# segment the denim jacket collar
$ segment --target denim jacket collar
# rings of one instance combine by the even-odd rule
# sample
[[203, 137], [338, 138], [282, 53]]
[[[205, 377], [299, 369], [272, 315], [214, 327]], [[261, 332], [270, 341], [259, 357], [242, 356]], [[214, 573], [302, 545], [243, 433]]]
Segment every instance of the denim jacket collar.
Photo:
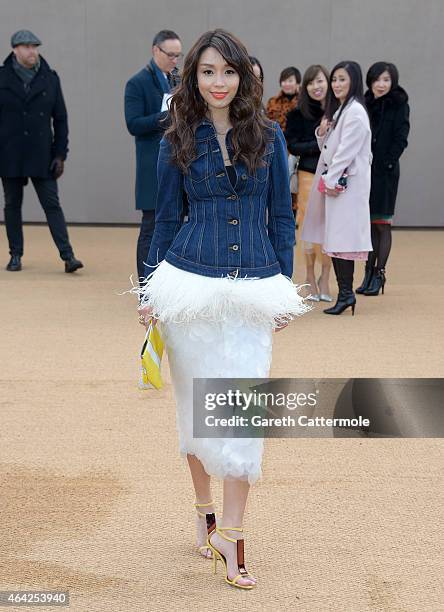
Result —
[[[210, 119], [205, 118], [200, 121], [200, 122], [197, 126], [196, 131], [196, 135], [199, 130], [212, 131], [216, 137], [217, 134], [216, 131], [214, 124]], [[233, 128], [230, 128], [227, 133], [227, 134], [231, 132]]]
[[[208, 140], [213, 139], [217, 142], [217, 135], [215, 127], [213, 123], [210, 119], [203, 118], [196, 128], [195, 135], [197, 141], [202, 140]], [[231, 135], [233, 128], [230, 128], [225, 136], [225, 140], [228, 153], [231, 155], [233, 148], [232, 146]]]

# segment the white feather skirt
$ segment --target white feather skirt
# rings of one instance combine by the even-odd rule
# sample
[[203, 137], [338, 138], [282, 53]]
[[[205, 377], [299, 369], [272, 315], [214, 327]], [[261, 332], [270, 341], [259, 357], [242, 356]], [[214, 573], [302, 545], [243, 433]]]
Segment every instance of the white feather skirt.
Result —
[[184, 457], [188, 454], [194, 455], [200, 460], [208, 474], [223, 479], [236, 479], [247, 480], [251, 485], [261, 477], [261, 465], [264, 441], [260, 438], [193, 438], [193, 378], [257, 378], [268, 377], [271, 362], [272, 344], [272, 332], [269, 327], [254, 325], [238, 318], [233, 318], [229, 321], [215, 323], [196, 319], [186, 324], [174, 323], [162, 323], [161, 328], [167, 350], [176, 403], [176, 420], [179, 437], [179, 452]]
[[298, 293], [298, 288], [287, 278], [280, 274], [265, 279], [223, 278], [206, 277], [181, 270], [163, 261], [147, 279], [143, 289], [133, 288], [141, 296], [141, 306], [151, 306], [160, 324], [167, 352], [176, 402], [177, 425], [181, 455], [192, 454], [200, 460], [208, 474], [224, 479], [242, 479], [252, 484], [260, 478], [264, 440], [260, 438], [193, 438], [193, 378], [268, 378], [270, 369], [272, 350], [272, 330], [278, 324], [303, 314], [311, 308]]
[[298, 293], [299, 288], [289, 279], [281, 274], [262, 279], [256, 278], [232, 278], [228, 277], [216, 278], [199, 275], [179, 269], [164, 260], [158, 266], [145, 280], [143, 288], [134, 287], [133, 292], [138, 293], [141, 299], [141, 307], [148, 306], [154, 308], [154, 316], [162, 322], [187, 323], [197, 318], [214, 322], [226, 321], [232, 318], [240, 318], [255, 324], [276, 327], [278, 323], [287, 322], [307, 312], [311, 307]]

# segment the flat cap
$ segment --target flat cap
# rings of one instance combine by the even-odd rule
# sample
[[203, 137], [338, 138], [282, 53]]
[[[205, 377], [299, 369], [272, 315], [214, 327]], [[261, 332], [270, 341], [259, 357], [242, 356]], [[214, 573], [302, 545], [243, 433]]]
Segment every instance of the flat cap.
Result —
[[20, 30], [12, 35], [11, 40], [11, 45], [13, 48], [19, 45], [24, 44], [34, 45], [38, 46], [42, 44], [38, 37], [29, 30]]

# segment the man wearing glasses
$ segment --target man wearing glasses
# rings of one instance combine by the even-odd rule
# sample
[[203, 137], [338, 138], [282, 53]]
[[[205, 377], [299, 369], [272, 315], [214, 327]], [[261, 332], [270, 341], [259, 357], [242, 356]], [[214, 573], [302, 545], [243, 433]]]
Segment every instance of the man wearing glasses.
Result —
[[125, 118], [128, 131], [135, 137], [136, 147], [136, 209], [142, 211], [142, 219], [137, 246], [137, 265], [139, 280], [144, 276], [144, 263], [147, 258], [154, 230], [156, 200], [157, 196], [157, 162], [160, 142], [165, 124], [162, 120], [167, 116], [166, 103], [172, 89], [178, 82], [177, 64], [183, 56], [181, 42], [178, 35], [170, 30], [161, 30], [154, 38], [152, 48], [152, 58], [147, 66], [132, 77], [125, 86]]

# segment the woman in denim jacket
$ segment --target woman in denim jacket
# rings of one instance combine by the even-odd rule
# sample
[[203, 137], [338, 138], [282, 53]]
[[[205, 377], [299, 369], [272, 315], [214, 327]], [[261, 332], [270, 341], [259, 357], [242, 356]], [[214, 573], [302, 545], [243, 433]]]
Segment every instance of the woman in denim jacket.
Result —
[[[166, 346], [176, 401], [180, 451], [187, 458], [196, 494], [198, 547], [204, 556], [223, 561], [228, 584], [251, 590], [257, 581], [246, 571], [243, 558], [242, 520], [250, 486], [261, 476], [262, 438], [193, 438], [193, 378], [247, 378], [268, 377], [271, 359], [272, 329], [282, 329], [292, 319], [308, 310], [291, 281], [295, 232], [289, 188], [286, 145], [281, 129], [261, 114], [262, 85], [255, 76], [245, 46], [228, 32], [218, 29], [201, 36], [185, 58], [182, 82], [171, 101], [169, 127], [161, 144], [158, 165], [158, 192], [155, 231], [148, 258], [146, 283], [141, 291], [141, 312], [146, 321], [153, 318], [159, 321]], [[216, 525], [210, 487], [210, 475], [224, 479], [223, 519]], [[189, 202], [189, 218], [182, 224], [183, 190]]]

